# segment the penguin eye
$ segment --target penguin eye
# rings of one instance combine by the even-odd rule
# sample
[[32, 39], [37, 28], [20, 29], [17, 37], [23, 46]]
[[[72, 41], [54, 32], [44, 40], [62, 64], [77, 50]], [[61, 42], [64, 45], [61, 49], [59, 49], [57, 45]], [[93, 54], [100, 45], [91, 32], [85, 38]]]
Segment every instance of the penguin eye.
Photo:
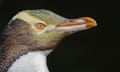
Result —
[[42, 23], [39, 23], [35, 24], [35, 27], [40, 30], [44, 29], [46, 26], [46, 25]]

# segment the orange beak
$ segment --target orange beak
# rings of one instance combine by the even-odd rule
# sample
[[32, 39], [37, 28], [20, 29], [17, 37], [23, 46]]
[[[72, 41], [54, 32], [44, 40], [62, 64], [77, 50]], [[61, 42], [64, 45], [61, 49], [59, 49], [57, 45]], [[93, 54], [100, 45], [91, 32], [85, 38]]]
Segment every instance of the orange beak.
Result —
[[83, 17], [75, 19], [70, 19], [70, 21], [68, 22], [63, 23], [58, 25], [58, 27], [68, 27], [79, 26], [84, 24], [86, 28], [87, 29], [95, 27], [97, 25], [95, 20], [93, 18], [87, 17]]

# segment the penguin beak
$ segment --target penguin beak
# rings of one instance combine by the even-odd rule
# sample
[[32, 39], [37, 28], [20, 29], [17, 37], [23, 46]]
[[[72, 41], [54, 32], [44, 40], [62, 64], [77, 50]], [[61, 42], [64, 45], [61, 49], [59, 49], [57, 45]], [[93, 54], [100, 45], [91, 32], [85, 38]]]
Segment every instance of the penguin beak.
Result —
[[71, 19], [70, 18], [68, 22], [65, 22], [61, 24], [57, 25], [57, 29], [65, 30], [70, 31], [79, 31], [89, 29], [94, 27], [98, 25], [97, 24], [96, 22], [93, 18], [87, 17], [80, 17], [82, 18]]

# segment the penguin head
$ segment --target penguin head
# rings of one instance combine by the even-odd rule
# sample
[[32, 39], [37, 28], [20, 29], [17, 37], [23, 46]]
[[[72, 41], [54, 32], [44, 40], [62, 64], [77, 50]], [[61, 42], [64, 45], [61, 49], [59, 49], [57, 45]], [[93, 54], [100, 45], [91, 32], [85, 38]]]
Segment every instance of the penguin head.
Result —
[[71, 19], [65, 18], [49, 10], [39, 9], [41, 10], [25, 10], [20, 12], [13, 17], [11, 21], [13, 21], [17, 19], [21, 20], [27, 23], [29, 26], [31, 30], [31, 32], [34, 36], [34, 40], [35, 40], [39, 43], [43, 45], [42, 47], [52, 48], [50, 47], [52, 46], [56, 46], [56, 44], [58, 44], [63, 38], [72, 34], [76, 32], [89, 29], [95, 27], [97, 25], [95, 20], [89, 17], [83, 17]]

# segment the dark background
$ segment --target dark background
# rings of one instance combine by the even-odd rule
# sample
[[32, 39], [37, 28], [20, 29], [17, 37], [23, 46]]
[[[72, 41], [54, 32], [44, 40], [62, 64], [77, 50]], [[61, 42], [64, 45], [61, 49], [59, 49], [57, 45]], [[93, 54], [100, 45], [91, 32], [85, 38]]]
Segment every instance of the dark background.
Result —
[[[13, 16], [18, 12], [25, 9], [48, 9], [53, 11], [61, 15], [62, 16], [70, 18], [78, 17], [87, 16], [95, 18], [98, 24], [98, 26], [94, 28], [89, 30], [76, 33], [64, 39], [58, 47], [52, 54], [48, 56], [48, 64], [50, 71], [51, 72], [106, 72], [105, 69], [112, 71], [113, 69], [111, 68], [112, 60], [112, 54], [111, 54], [113, 46], [111, 45], [112, 31], [112, 25], [109, 23], [105, 23], [105, 6], [107, 2], [105, 2], [102, 0], [4, 0], [0, 1], [0, 30], [1, 32], [11, 18]], [[111, 67], [107, 69], [108, 66], [110, 66]]]

